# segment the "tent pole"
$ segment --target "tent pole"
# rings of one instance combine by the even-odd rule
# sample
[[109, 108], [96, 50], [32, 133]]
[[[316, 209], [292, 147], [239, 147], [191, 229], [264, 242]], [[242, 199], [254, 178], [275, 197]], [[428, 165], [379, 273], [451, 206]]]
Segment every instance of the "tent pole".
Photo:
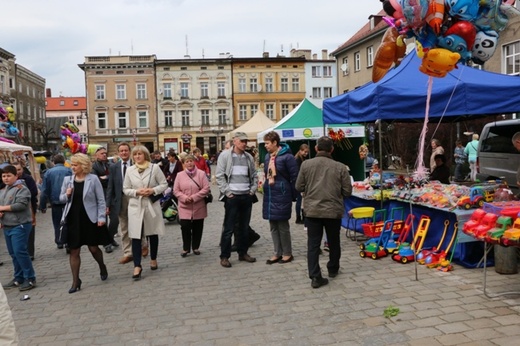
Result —
[[380, 193], [381, 209], [383, 209], [383, 181], [383, 177], [384, 167], [383, 163], [382, 144], [382, 121], [383, 120], [379, 119], [376, 122], [378, 123], [379, 141], [379, 151], [381, 175], [380, 176]]

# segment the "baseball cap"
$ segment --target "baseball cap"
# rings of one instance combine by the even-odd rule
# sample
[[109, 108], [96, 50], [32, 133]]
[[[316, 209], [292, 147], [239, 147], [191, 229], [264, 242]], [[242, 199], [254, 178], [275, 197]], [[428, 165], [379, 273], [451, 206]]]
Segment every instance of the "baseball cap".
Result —
[[237, 138], [241, 140], [248, 140], [248, 137], [246, 133], [242, 132], [235, 132], [233, 136], [233, 138]]

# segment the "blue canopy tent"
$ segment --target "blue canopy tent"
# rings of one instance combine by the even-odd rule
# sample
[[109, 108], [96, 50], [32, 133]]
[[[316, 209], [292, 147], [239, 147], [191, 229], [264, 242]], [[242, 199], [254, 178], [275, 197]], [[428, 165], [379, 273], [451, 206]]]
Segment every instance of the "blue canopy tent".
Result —
[[[410, 121], [424, 118], [425, 113], [428, 81], [428, 76], [418, 70], [422, 60], [413, 52], [406, 56], [398, 67], [391, 70], [377, 83], [370, 82], [359, 88], [350, 92], [325, 100], [323, 108], [323, 120], [325, 124], [345, 124], [365, 122], [373, 122], [378, 119], [397, 122]], [[495, 114], [520, 112], [520, 77], [494, 73], [480, 70], [459, 64], [457, 68], [449, 73], [443, 78], [433, 78], [433, 86], [430, 103], [429, 117], [461, 117], [474, 115]]]

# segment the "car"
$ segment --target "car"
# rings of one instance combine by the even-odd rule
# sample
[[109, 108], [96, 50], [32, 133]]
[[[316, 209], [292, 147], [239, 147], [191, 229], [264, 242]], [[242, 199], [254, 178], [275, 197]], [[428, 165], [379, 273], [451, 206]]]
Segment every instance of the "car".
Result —
[[516, 173], [520, 164], [520, 153], [515, 148], [512, 143], [512, 138], [515, 133], [520, 131], [520, 119], [515, 119], [511, 120], [497, 121], [485, 125], [480, 135], [477, 158], [477, 177], [480, 181], [497, 180], [505, 180], [510, 188], [514, 190], [515, 194], [519, 192], [519, 188], [517, 185]]

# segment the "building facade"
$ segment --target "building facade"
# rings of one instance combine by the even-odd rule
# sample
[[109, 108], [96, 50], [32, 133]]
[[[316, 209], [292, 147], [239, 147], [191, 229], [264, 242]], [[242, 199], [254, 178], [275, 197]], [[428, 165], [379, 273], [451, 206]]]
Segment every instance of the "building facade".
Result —
[[118, 142], [126, 142], [145, 145], [151, 152], [158, 148], [155, 76], [155, 55], [137, 55], [135, 56], [107, 56], [85, 57], [84, 63], [79, 65], [85, 74], [88, 139], [89, 144], [99, 144], [107, 147], [110, 156], [117, 151]]
[[81, 139], [81, 143], [88, 144], [87, 112], [86, 97], [66, 97], [62, 96], [56, 97], [52, 97], [51, 90], [47, 88], [46, 93], [46, 107], [47, 129], [45, 136], [47, 150], [58, 151], [61, 149], [62, 144], [59, 126], [64, 124], [58, 124], [51, 126], [54, 122], [49, 120], [58, 118], [62, 121], [74, 124], [79, 129], [78, 133]]
[[305, 98], [306, 90], [305, 65], [306, 57], [287, 57], [281, 56], [271, 57], [265, 52], [262, 58], [233, 58], [232, 62], [233, 80], [233, 119], [236, 126], [240, 126], [254, 116], [258, 110], [262, 111], [267, 117], [276, 122], [288, 114]]
[[172, 149], [178, 153], [182, 151], [191, 151], [197, 147], [204, 153], [211, 155], [215, 154], [223, 148], [224, 134], [232, 130], [234, 124], [232, 120], [232, 80], [231, 59], [227, 58], [219, 59], [172, 59], [156, 61], [156, 77], [158, 124], [158, 134], [159, 150], [166, 152]]

